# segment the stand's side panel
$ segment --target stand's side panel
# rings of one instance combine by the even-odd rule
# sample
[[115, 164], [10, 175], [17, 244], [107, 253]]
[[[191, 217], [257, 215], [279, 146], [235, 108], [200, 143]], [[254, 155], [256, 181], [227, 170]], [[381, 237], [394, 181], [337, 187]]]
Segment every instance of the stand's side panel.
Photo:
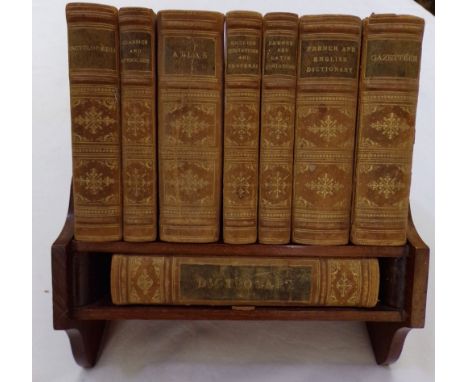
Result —
[[408, 218], [408, 228], [407, 235], [409, 251], [409, 256], [407, 260], [405, 283], [404, 287], [405, 291], [404, 303], [406, 320], [402, 323], [380, 322], [367, 322], [367, 327], [376, 360], [378, 364], [387, 365], [396, 361], [400, 356], [406, 336], [412, 328], [424, 328], [428, 277], [429, 265], [429, 249], [420, 237], [416, 230], [410, 212]]
[[407, 335], [410, 330], [411, 329], [399, 323], [381, 322], [367, 322], [367, 327], [376, 361], [380, 365], [388, 365], [397, 361], [400, 355]]
[[74, 288], [74, 271], [72, 242], [74, 229], [73, 224], [73, 209], [72, 196], [71, 194], [68, 215], [61, 233], [52, 246], [52, 276], [53, 298], [53, 325], [55, 330], [65, 330], [69, 338], [72, 351], [75, 360], [80, 366], [88, 368], [94, 366], [97, 359], [106, 322], [101, 320], [95, 321], [83, 321], [73, 320], [72, 313], [75, 298], [76, 288]]
[[74, 227], [73, 216], [73, 208], [72, 195], [70, 195], [70, 201], [68, 213], [64, 226], [59, 236], [52, 246], [52, 277], [53, 299], [53, 322], [55, 330], [65, 329], [70, 318], [70, 312], [72, 304], [72, 288], [70, 288], [72, 281], [72, 269], [71, 242], [73, 238]]
[[426, 302], [427, 294], [429, 267], [429, 248], [423, 241], [419, 235], [414, 225], [410, 211], [407, 235], [410, 252], [407, 273], [407, 281], [405, 301], [405, 309], [408, 315], [408, 326], [412, 328], [423, 328], [425, 321]]

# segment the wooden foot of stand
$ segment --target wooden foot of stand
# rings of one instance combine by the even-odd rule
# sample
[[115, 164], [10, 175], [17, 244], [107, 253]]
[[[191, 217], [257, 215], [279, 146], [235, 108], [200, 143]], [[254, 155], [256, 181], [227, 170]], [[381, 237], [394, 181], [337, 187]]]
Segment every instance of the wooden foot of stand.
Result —
[[[407, 242], [404, 246], [392, 247], [359, 246], [355, 245], [338, 246], [264, 245], [230, 245], [219, 243], [193, 245], [189, 244], [153, 242], [149, 243], [110, 242], [91, 242], [75, 241], [73, 237], [73, 210], [71, 202], [68, 215], [62, 231], [52, 247], [52, 269], [54, 330], [65, 330], [69, 338], [74, 358], [79, 365], [86, 368], [94, 366], [100, 354], [106, 323], [113, 320], [139, 319], [154, 320], [158, 319], [265, 320], [303, 320], [358, 321], [366, 322], [376, 361], [381, 365], [387, 365], [396, 361], [401, 353], [407, 333], [413, 328], [423, 328], [424, 324], [429, 258], [429, 249], [419, 237], [409, 215]], [[214, 256], [227, 255], [234, 256], [310, 258], [326, 257], [333, 258], [375, 258], [379, 260], [381, 285], [379, 295], [379, 303], [375, 308], [289, 307], [258, 307], [248, 310], [240, 310], [227, 306], [208, 307], [204, 306], [115, 306], [110, 303], [110, 260], [114, 253], [130, 254], [149, 254], [155, 256]]]
[[100, 353], [103, 334], [106, 325], [106, 321], [75, 321], [75, 326], [65, 330], [69, 338], [72, 351], [75, 360], [77, 364], [85, 368], [90, 368], [94, 366]]
[[389, 365], [397, 361], [402, 351], [406, 336], [411, 329], [407, 327], [403, 326], [399, 323], [389, 323], [367, 322], [367, 328], [371, 342], [376, 362], [380, 365]]

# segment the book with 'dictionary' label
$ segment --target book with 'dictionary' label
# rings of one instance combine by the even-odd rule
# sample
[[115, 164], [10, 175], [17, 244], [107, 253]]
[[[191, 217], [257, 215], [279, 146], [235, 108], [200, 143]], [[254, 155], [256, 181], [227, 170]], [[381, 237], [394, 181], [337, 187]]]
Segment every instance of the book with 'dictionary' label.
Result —
[[207, 305], [244, 305], [307, 306], [329, 306], [372, 307], [377, 304], [379, 289], [379, 264], [377, 259], [346, 259], [324, 258], [296, 259], [286, 258], [256, 258], [224, 256], [214, 257], [158, 256], [118, 255], [112, 256], [111, 275], [111, 292], [112, 302], [117, 305], [132, 304]]
[[303, 244], [334, 245], [341, 245], [349, 243], [350, 216], [352, 192], [357, 95], [361, 38], [361, 19], [353, 16], [339, 15], [320, 15], [316, 16], [302, 16], [300, 23], [300, 44], [297, 91], [294, 170], [294, 186], [292, 232], [292, 242]]

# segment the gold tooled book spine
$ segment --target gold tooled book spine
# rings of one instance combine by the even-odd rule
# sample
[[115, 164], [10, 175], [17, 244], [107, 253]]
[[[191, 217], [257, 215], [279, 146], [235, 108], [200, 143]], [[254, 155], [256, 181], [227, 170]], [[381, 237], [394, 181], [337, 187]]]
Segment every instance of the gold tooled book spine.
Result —
[[119, 62], [119, 45], [118, 12], [116, 8], [103, 5], [79, 3], [71, 3], [66, 6], [66, 14], [68, 29], [68, 43], [72, 144], [73, 170], [73, 194], [75, 223], [74, 227], [75, 239], [91, 241], [113, 241], [122, 239], [121, 172]]
[[411, 176], [412, 154], [415, 135], [415, 126], [424, 20], [414, 16], [384, 15], [373, 15], [364, 20], [359, 97], [353, 207], [352, 214], [351, 240], [354, 244], [371, 245], [403, 245], [406, 241], [406, 234]]
[[296, 91], [296, 75], [298, 40], [298, 15], [290, 13], [269, 13], [264, 16], [263, 31], [263, 63], [261, 115], [260, 150], [258, 229], [258, 239], [260, 243], [269, 244], [286, 244], [290, 242], [291, 224], [291, 210], [293, 171], [294, 126]]
[[223, 239], [225, 243], [236, 244], [244, 244], [255, 243], [257, 239], [257, 211], [259, 130], [260, 108], [261, 74], [262, 15], [256, 12], [240, 11], [227, 12], [226, 19], [226, 48], [227, 52], [225, 73], [224, 143], [223, 174]]
[[120, 8], [119, 13], [121, 75], [122, 144], [122, 176], [123, 198], [123, 237], [125, 241], [155, 241], [157, 234], [157, 220], [156, 135], [156, 67], [155, 63], [156, 43], [155, 37], [156, 19], [154, 12], [150, 9], [144, 8]]
[[377, 259], [344, 259], [324, 258], [302, 259], [280, 258], [271, 259], [257, 258], [215, 257], [202, 257], [113, 255], [111, 270], [111, 288], [112, 302], [117, 305], [134, 304], [213, 305], [242, 305], [307, 306], [372, 307], [377, 304], [379, 288], [379, 265]]
[[340, 245], [349, 243], [350, 215], [351, 207], [357, 96], [362, 22], [360, 18], [353, 16], [329, 15], [303, 16], [300, 22], [300, 46], [297, 89], [294, 170], [294, 185], [292, 235], [293, 242], [303, 244], [330, 245]]
[[223, 83], [223, 55], [224, 15], [216, 12], [188, 11], [159, 11], [158, 16], [158, 127], [159, 208], [159, 236], [162, 241], [177, 242], [218, 242], [220, 228], [221, 190]]

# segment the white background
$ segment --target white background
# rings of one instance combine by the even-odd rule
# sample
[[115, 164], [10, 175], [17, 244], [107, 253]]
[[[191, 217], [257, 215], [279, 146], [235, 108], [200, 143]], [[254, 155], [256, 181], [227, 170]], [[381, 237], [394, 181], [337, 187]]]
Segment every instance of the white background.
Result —
[[93, 370], [83, 370], [74, 363], [66, 333], [52, 330], [50, 247], [62, 227], [67, 209], [71, 174], [71, 144], [65, 8], [66, 1], [50, 0], [36, 0], [33, 4], [33, 247], [32, 297], [33, 301], [33, 337], [32, 348], [34, 381], [258, 381], [413, 381], [424, 382], [434, 380], [434, 107], [434, 17], [412, 0], [298, 1], [196, 1], [118, 1], [104, 2], [116, 6], [146, 6], [155, 9], [200, 9], [222, 11], [244, 9], [262, 12], [281, 11], [295, 12], [301, 15], [328, 13], [350, 14], [365, 17], [372, 13], [405, 13], [423, 17], [426, 21], [413, 164], [411, 200], [414, 221], [419, 232], [431, 249], [431, 261], [425, 329], [412, 330], [408, 335], [400, 360], [390, 367], [376, 367], [365, 328], [362, 323], [318, 322], [128, 321], [115, 323], [110, 326], [101, 358]]

